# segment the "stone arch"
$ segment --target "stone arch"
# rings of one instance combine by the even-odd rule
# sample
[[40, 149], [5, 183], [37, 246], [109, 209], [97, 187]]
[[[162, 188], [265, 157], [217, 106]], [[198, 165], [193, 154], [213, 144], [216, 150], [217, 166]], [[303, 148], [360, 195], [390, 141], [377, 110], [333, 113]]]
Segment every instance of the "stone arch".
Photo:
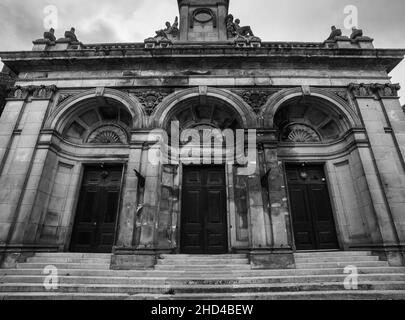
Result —
[[[357, 128], [362, 126], [361, 121], [354, 109], [353, 110], [347, 102], [338, 96], [326, 90], [319, 88], [311, 88], [311, 94], [307, 97], [315, 97], [322, 100], [336, 111], [343, 115], [350, 125], [351, 128]], [[278, 110], [287, 102], [295, 98], [304, 96], [303, 92], [301, 87], [281, 90], [270, 98], [262, 109], [261, 116], [264, 120], [264, 126], [272, 128], [274, 127], [274, 118]]]
[[124, 108], [132, 117], [131, 129], [137, 128], [141, 128], [145, 126], [145, 114], [141, 104], [136, 98], [118, 90], [105, 88], [96, 88], [80, 93], [69, 98], [56, 107], [53, 112], [49, 116], [45, 125], [45, 129], [52, 129], [61, 133], [64, 127], [71, 117], [80, 110], [83, 105], [92, 100], [101, 99], [111, 99]]
[[172, 94], [164, 99], [151, 116], [151, 126], [161, 128], [166, 128], [167, 123], [170, 119], [170, 116], [175, 110], [178, 105], [188, 100], [199, 98], [203, 101], [207, 98], [212, 98], [221, 101], [234, 110], [238, 115], [240, 117], [241, 123], [244, 129], [255, 128], [257, 127], [257, 116], [246, 102], [241, 98], [235, 94], [227, 90], [208, 87], [197, 87], [193, 88], [187, 89]]

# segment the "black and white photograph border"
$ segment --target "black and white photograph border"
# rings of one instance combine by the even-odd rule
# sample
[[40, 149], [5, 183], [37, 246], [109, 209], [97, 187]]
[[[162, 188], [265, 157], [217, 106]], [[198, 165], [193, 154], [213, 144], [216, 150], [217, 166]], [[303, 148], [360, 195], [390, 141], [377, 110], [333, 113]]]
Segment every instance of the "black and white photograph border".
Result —
[[[0, 264], [0, 300], [159, 300], [149, 311], [151, 316], [253, 315], [255, 305], [247, 303], [219, 304], [225, 300], [405, 300], [405, 98], [400, 86], [405, 87], [404, 1], [274, 0], [86, 0], [0, 0]], [[165, 306], [164, 301], [208, 301], [195, 307]]]

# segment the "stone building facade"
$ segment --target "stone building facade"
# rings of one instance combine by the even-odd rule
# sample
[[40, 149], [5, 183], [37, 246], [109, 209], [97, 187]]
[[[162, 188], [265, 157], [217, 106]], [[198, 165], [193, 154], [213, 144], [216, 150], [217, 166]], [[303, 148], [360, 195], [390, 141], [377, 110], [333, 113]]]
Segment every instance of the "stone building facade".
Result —
[[[253, 264], [258, 268], [294, 268], [293, 252], [300, 250], [372, 250], [395, 265], [404, 264], [405, 232], [405, 118], [398, 97], [399, 86], [391, 83], [388, 74], [403, 60], [404, 50], [374, 48], [372, 39], [355, 30], [349, 38], [335, 28], [327, 41], [316, 43], [265, 42], [229, 13], [229, 0], [178, 0], [180, 16], [143, 43], [94, 45], [80, 43], [73, 28], [58, 40], [52, 29], [35, 42], [31, 52], [1, 52], [2, 61], [18, 76], [14, 88], [9, 92], [0, 124], [0, 250], [4, 267], [32, 253], [44, 251], [113, 252], [112, 268], [140, 268], [153, 266], [159, 253], [221, 254], [226, 253], [249, 253]], [[193, 128], [202, 133], [239, 132], [243, 140], [230, 147], [197, 138], [198, 147], [204, 144], [209, 153], [194, 153], [191, 147], [185, 158], [176, 157], [176, 142], [170, 129], [177, 126], [182, 134]], [[170, 161], [156, 163], [150, 160], [161, 151]], [[252, 142], [254, 146], [253, 158], [242, 164], [235, 160], [252, 153]], [[223, 152], [224, 156], [214, 163], [209, 161], [216, 152]], [[189, 147], [187, 138], [179, 145]]]
[[8, 68], [4, 68], [0, 73], [0, 117], [6, 102], [7, 94], [7, 90], [13, 83], [13, 78], [10, 74], [9, 70], [6, 69]]

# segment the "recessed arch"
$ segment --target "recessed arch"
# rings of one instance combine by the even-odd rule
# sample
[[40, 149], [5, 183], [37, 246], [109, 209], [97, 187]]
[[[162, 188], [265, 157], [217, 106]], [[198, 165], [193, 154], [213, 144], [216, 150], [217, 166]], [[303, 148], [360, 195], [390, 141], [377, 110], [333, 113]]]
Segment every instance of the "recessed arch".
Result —
[[295, 98], [308, 97], [316, 98], [321, 101], [332, 110], [343, 116], [351, 128], [357, 128], [362, 126], [360, 119], [356, 113], [347, 102], [336, 95], [326, 90], [319, 88], [311, 88], [311, 94], [307, 96], [304, 95], [301, 87], [282, 90], [270, 98], [262, 109], [261, 116], [264, 120], [264, 127], [274, 127], [274, 118], [278, 110], [289, 101]]
[[245, 129], [257, 127], [257, 122], [256, 115], [247, 103], [243, 101], [240, 97], [227, 90], [208, 87], [197, 87], [177, 92], [165, 98], [152, 115], [151, 118], [151, 125], [160, 128], [167, 128], [168, 123], [172, 118], [173, 114], [180, 109], [187, 109], [187, 103], [190, 102], [200, 101], [200, 105], [209, 105], [211, 102], [221, 104], [226, 108], [228, 108], [234, 112], [240, 122], [241, 127]]
[[97, 103], [102, 104], [106, 101], [112, 101], [127, 111], [131, 117], [130, 129], [141, 128], [145, 126], [145, 114], [141, 104], [136, 98], [118, 90], [101, 88], [102, 90], [96, 88], [73, 96], [69, 98], [56, 107], [50, 115], [45, 125], [45, 128], [55, 130], [61, 133], [69, 120], [73, 117], [75, 113], [80, 112], [84, 107], [90, 103], [97, 104]]

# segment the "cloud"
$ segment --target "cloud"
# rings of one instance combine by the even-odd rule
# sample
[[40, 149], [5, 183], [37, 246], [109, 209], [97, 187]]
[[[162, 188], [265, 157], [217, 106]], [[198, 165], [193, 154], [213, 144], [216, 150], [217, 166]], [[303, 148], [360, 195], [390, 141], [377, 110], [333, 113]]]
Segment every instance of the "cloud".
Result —
[[[173, 0], [14, 0], [0, 0], [0, 51], [11, 50], [31, 50], [32, 41], [41, 37], [44, 31], [43, 22], [44, 16], [43, 9], [50, 4], [58, 8], [59, 26], [57, 37], [63, 36], [64, 31], [74, 26], [79, 39], [85, 43], [110, 42], [139, 42], [148, 37], [154, 35], [154, 31], [162, 28], [166, 20], [173, 20], [178, 13], [177, 1]], [[356, 5], [359, 10], [359, 23], [365, 34], [374, 38], [376, 47], [405, 48], [405, 38], [403, 34], [405, 23], [403, 16], [405, 5], [404, 0], [313, 0], [309, 1], [295, 0], [274, 1], [270, 0], [231, 0], [230, 11], [246, 25], [251, 25], [256, 34], [268, 41], [322, 41], [328, 36], [331, 24], [342, 28], [345, 17], [343, 10], [346, 5]], [[392, 73], [394, 82], [400, 82], [405, 89], [405, 62]], [[347, 35], [351, 30], [344, 30]], [[405, 103], [405, 97], [401, 100]]]

